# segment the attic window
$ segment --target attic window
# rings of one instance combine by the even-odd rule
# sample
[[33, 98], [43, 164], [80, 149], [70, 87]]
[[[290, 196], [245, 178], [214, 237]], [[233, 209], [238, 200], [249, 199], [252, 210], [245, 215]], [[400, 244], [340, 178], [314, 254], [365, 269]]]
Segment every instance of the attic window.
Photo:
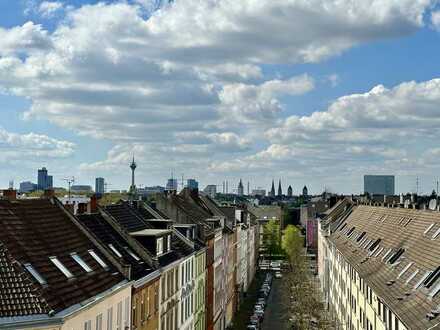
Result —
[[389, 263], [392, 264], [394, 264], [402, 255], [405, 251], [405, 249], [401, 248], [389, 259]]
[[42, 285], [48, 284], [47, 283], [44, 279], [33, 267], [30, 263], [27, 263], [23, 265], [29, 273]]
[[432, 239], [436, 239], [440, 233], [440, 228], [438, 228], [436, 232], [433, 234]]
[[366, 234], [365, 230], [364, 232], [361, 233], [359, 237], [358, 237], [356, 241], [359, 242]]
[[74, 277], [72, 273], [56, 258], [58, 257], [53, 256], [49, 257], [49, 258], [54, 265], [68, 278], [70, 278]]
[[433, 298], [440, 290], [440, 281], [431, 291], [429, 295], [430, 298]]
[[171, 235], [168, 235], [167, 238], [167, 251], [171, 251]]
[[430, 288], [440, 276], [440, 266], [439, 266], [429, 275], [423, 283], [425, 287]]
[[157, 255], [159, 255], [163, 254], [163, 238], [161, 237], [157, 239], [156, 244], [156, 251]]
[[436, 223], [433, 223], [429, 226], [428, 227], [424, 232], [423, 235], [425, 235], [432, 229], [435, 224]]
[[405, 282], [406, 284], [410, 284], [408, 283], [419, 273], [419, 269], [416, 269], [408, 278]]
[[381, 241], [380, 237], [378, 240], [377, 238], [375, 242], [374, 240], [374, 242], [369, 248], [370, 251], [372, 251], [378, 246]]
[[112, 245], [114, 244], [108, 244], [109, 248], [114, 252], [114, 254], [120, 258], [122, 258], [122, 256], [120, 252]]
[[87, 272], [92, 272], [92, 270], [87, 263], [85, 263], [83, 259], [75, 252], [73, 253], [71, 253], [71, 257]]
[[350, 236], [353, 232], [355, 229], [355, 227], [352, 227], [347, 233], [347, 237], [351, 237]]
[[398, 278], [399, 278], [404, 275], [407, 270], [408, 272], [408, 269], [415, 263], [411, 262], [406, 266], [404, 267], [397, 277]]
[[374, 257], [378, 257], [382, 252], [384, 249], [382, 246], [375, 254]]
[[126, 250], [128, 254], [132, 257], [137, 261], [140, 261], [140, 258], [135, 254], [127, 247], [125, 247]]
[[382, 262], [383, 260], [384, 262], [387, 257], [392, 251], [392, 249], [389, 249], [384, 255], [382, 258]]
[[108, 265], [98, 256], [94, 250], [90, 250], [88, 251], [89, 253], [102, 268], [107, 269], [108, 269]]
[[419, 288], [422, 283], [424, 283], [426, 279], [430, 276], [432, 272], [431, 271], [427, 271], [423, 277], [416, 283], [413, 289], [415, 290]]

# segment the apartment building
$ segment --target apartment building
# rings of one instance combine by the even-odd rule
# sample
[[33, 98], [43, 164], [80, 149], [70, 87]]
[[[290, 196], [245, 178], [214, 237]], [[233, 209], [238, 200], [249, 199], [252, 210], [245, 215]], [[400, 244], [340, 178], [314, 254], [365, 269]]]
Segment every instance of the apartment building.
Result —
[[328, 303], [329, 310], [334, 317], [335, 325], [341, 329], [395, 330], [410, 329], [436, 329], [440, 327], [440, 255], [440, 213], [436, 211], [392, 207], [387, 205], [364, 205], [347, 200], [343, 200], [334, 206], [323, 218], [320, 225], [318, 268], [323, 291]]
[[117, 261], [95, 238], [82, 228], [75, 217], [64, 208], [49, 192], [44, 199], [15, 200], [15, 191], [7, 191], [0, 203], [0, 222], [2, 230], [0, 232], [0, 327], [14, 329], [36, 328], [41, 329], [104, 329], [109, 326], [115, 329], [130, 329], [131, 284], [124, 278], [123, 269], [118, 269]]
[[194, 330], [205, 330], [206, 328], [206, 269], [206, 249], [199, 249], [195, 255], [195, 280], [194, 299], [195, 303], [194, 312]]

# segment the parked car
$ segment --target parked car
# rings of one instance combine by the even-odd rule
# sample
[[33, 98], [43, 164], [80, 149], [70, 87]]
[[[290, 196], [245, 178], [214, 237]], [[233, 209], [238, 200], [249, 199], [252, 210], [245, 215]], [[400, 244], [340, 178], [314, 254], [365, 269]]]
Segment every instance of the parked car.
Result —
[[258, 330], [258, 326], [252, 324], [248, 324], [246, 329], [249, 330]]
[[282, 276], [281, 272], [276, 272], [275, 274], [275, 278], [282, 278]]

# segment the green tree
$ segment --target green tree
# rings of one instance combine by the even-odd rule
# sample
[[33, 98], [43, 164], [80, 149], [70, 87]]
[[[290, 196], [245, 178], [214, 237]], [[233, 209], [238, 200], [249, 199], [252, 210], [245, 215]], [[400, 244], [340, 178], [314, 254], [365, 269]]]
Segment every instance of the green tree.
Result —
[[273, 219], [268, 222], [268, 223], [264, 225], [263, 230], [264, 244], [266, 248], [268, 253], [271, 255], [282, 254], [281, 239], [280, 226], [279, 221]]

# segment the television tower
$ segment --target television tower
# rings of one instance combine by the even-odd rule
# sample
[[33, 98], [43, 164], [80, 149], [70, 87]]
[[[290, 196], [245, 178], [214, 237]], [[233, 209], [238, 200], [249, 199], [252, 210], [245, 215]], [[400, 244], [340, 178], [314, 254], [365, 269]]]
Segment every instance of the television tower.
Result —
[[136, 191], [135, 180], [135, 171], [137, 167], [134, 156], [133, 155], [132, 163], [131, 161], [130, 168], [132, 172], [132, 181], [130, 189], [130, 193], [133, 195], [134, 195]]

